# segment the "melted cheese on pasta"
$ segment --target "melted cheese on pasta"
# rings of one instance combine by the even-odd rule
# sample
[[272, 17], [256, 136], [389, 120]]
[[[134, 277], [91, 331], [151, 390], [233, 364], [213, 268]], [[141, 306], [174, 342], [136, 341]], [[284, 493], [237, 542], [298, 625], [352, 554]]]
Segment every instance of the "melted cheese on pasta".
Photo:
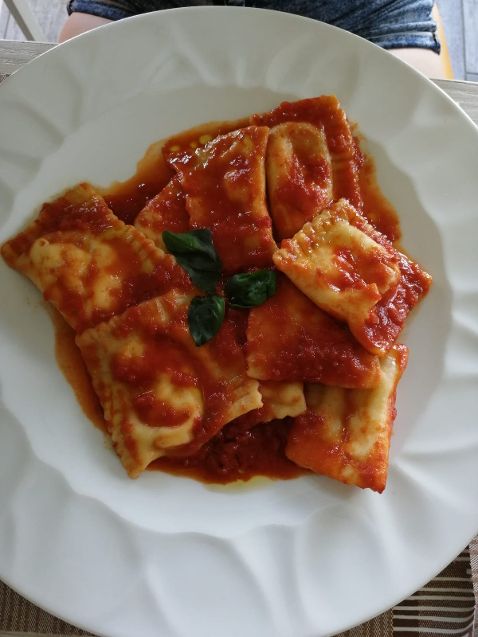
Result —
[[395, 394], [397, 384], [406, 365], [407, 349], [399, 344], [381, 359], [381, 379], [377, 387], [367, 390], [356, 390], [310, 384], [306, 388], [307, 413], [295, 419], [289, 437], [286, 449], [287, 456], [296, 463], [315, 472], [347, 483], [381, 492], [385, 487], [387, 477], [389, 449], [392, 426], [395, 415]]

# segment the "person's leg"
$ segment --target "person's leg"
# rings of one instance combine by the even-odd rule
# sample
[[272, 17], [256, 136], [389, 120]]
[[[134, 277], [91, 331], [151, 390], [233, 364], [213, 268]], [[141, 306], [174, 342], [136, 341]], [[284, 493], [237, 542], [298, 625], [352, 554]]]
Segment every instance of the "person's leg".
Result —
[[147, 10], [156, 5], [156, 0], [70, 0], [67, 5], [67, 10], [69, 15], [59, 34], [59, 41], [62, 42], [82, 33], [110, 22], [123, 19]]
[[[412, 44], [410, 48], [389, 48], [390, 52], [396, 56], [417, 69], [429, 77], [436, 78], [449, 78], [450, 74], [444, 54], [438, 55], [435, 51], [425, 48], [418, 48]], [[62, 29], [59, 36], [59, 41], [62, 42], [81, 33], [102, 25], [111, 21], [110, 19], [93, 15], [79, 11], [75, 11], [70, 15]], [[397, 16], [402, 18], [406, 25], [411, 19], [403, 5], [398, 4]], [[417, 0], [409, 3], [412, 8], [413, 14], [413, 5], [426, 9], [427, 0]], [[440, 18], [435, 7], [433, 13], [443, 40], [443, 31], [441, 27]], [[271, 3], [271, 7], [276, 6], [279, 8], [286, 9], [276, 0], [261, 0]], [[348, 17], [352, 21], [357, 18], [352, 11]], [[116, 19], [122, 17], [126, 17], [127, 13], [123, 15], [111, 15]], [[311, 15], [311, 17], [317, 17], [322, 20], [328, 16], [317, 15], [319, 16]], [[360, 32], [351, 28], [352, 24], [348, 25], [351, 31]], [[261, 6], [261, 1], [254, 3]], [[339, 26], [345, 27], [346, 25], [336, 24]], [[351, 7], [355, 1], [351, 0]], [[88, 3], [83, 2], [86, 8]], [[413, 30], [410, 37], [413, 39]], [[151, 1], [149, 5], [155, 5]], [[431, 2], [428, 10], [431, 10]], [[154, 6], [148, 6], [149, 10]], [[378, 37], [376, 31], [374, 36]], [[385, 16], [390, 20], [390, 16]], [[387, 27], [386, 20], [384, 26]], [[426, 12], [425, 17], [429, 16]], [[117, 12], [121, 10], [114, 9]], [[363, 11], [362, 7], [359, 11]], [[110, 15], [107, 11], [106, 15]], [[419, 25], [423, 28], [423, 24]]]
[[397, 49], [390, 49], [389, 52], [404, 61], [428, 77], [436, 79], [445, 79], [447, 76], [446, 68], [443, 62], [442, 55], [439, 55], [433, 51], [424, 49], [414, 48], [404, 49], [406, 48], [399, 48]]
[[67, 19], [59, 35], [59, 42], [63, 42], [75, 36], [110, 22], [111, 20], [101, 17], [85, 13], [77, 12], [73, 12]]
[[445, 34], [440, 14], [435, 3], [433, 8], [432, 15], [437, 25], [437, 34], [441, 44], [440, 55], [436, 54], [434, 51], [414, 48], [406, 49], [392, 49], [391, 52], [399, 58], [417, 69], [430, 78], [439, 79], [453, 79], [453, 74], [449, 57], [448, 48], [446, 43]]

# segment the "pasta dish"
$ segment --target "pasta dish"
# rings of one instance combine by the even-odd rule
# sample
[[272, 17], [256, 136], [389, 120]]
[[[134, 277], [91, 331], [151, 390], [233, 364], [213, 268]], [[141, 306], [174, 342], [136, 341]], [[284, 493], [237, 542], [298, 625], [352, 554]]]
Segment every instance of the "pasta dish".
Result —
[[134, 178], [105, 190], [82, 182], [42, 206], [34, 222], [2, 246], [2, 256], [9, 265], [29, 278], [69, 325], [104, 417], [106, 433], [129, 476], [136, 477], [149, 467], [220, 483], [261, 475], [285, 479], [309, 471], [381, 493], [385, 489], [397, 385], [407, 363], [407, 347], [397, 341], [410, 313], [428, 291], [432, 277], [399, 247], [400, 231], [397, 215], [376, 184], [371, 160], [361, 151], [359, 138], [334, 95], [283, 103], [271, 111], [232, 122], [205, 124], [152, 146]]

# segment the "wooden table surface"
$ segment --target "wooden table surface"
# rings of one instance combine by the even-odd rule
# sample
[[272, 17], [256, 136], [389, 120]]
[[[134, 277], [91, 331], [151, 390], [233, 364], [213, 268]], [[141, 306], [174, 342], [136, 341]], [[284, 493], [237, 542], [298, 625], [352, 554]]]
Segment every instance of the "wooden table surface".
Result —
[[[0, 40], [0, 82], [23, 65], [56, 45], [50, 43], [3, 41]], [[436, 80], [436, 84], [441, 88], [453, 99], [457, 102], [470, 117], [478, 126], [478, 83], [461, 81], [441, 80]]]

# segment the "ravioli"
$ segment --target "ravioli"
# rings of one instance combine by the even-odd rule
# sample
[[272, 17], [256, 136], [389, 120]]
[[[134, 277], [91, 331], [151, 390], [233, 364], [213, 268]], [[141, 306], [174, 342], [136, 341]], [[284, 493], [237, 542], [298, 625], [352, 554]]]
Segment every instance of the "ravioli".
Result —
[[[74, 341], [69, 341], [69, 378], [78, 396], [84, 397], [86, 382], [78, 392], [80, 353], [91, 377], [91, 401], [102, 406], [111, 442], [130, 477], [136, 477], [149, 467], [220, 483], [262, 475], [289, 479], [310, 470], [353, 485], [381, 492], [386, 484], [391, 429], [395, 414], [395, 390], [407, 361], [407, 348], [395, 343], [412, 308], [423, 298], [431, 284], [431, 276], [390, 242], [401, 235], [397, 215], [377, 186], [372, 159], [361, 152], [345, 113], [334, 95], [283, 103], [273, 110], [233, 121], [211, 122], [152, 144], [131, 178], [104, 190], [105, 200], [89, 184], [80, 184], [43, 206], [36, 220], [1, 248], [6, 263], [29, 277], [70, 324], [57, 342], [60, 351], [75, 334], [79, 352], [73, 362]], [[164, 250], [163, 231], [183, 233], [196, 229], [206, 232], [181, 238], [181, 264]], [[193, 286], [186, 269], [203, 288], [220, 297], [192, 303], [203, 292]]]
[[160, 249], [165, 249], [162, 237], [162, 232], [166, 230], [174, 232], [186, 232], [189, 228], [189, 217], [186, 208], [185, 195], [176, 176], [163, 189], [160, 193], [150, 200], [136, 218], [134, 223], [135, 227], [154, 242]]
[[308, 221], [317, 213], [330, 204], [332, 200], [332, 173], [330, 156], [323, 130], [308, 123], [288, 122], [271, 128], [267, 150], [266, 162], [267, 184], [270, 208], [275, 234], [278, 239], [290, 238]]
[[399, 336], [411, 311], [423, 298], [429, 290], [432, 283], [432, 277], [420, 265], [404, 254], [396, 250], [400, 272], [400, 277], [397, 286], [386, 292], [371, 312], [362, 326], [357, 326], [355, 336], [367, 349], [380, 355], [388, 350]]
[[387, 291], [396, 285], [400, 276], [397, 259], [391, 248], [387, 248], [375, 241], [367, 234], [350, 222], [350, 212], [356, 213], [344, 199], [340, 201], [316, 216], [289, 240], [282, 242], [281, 248], [274, 256], [274, 262], [277, 268], [286, 274], [318, 307], [347, 323], [354, 334], [358, 326], [362, 326], [373, 308]]
[[248, 373], [251, 377], [261, 380], [318, 382], [330, 385], [357, 388], [372, 387], [379, 382], [380, 369], [377, 357], [369, 353], [356, 341], [347, 328], [343, 326], [317, 307], [303, 294], [283, 276], [278, 276], [277, 293], [262, 305], [250, 311], [247, 332], [247, 351]]
[[258, 382], [247, 377], [244, 355], [236, 339], [236, 326], [226, 319], [215, 339], [199, 348], [194, 345], [187, 326], [187, 310], [191, 297], [171, 290], [168, 294], [142, 303], [78, 336], [77, 341], [103, 409], [114, 447], [129, 475], [135, 478], [154, 460], [165, 455], [189, 456], [195, 452], [227, 423], [247, 412], [263, 406]]
[[360, 343], [372, 353], [382, 354], [393, 345], [409, 312], [429, 288], [431, 277], [416, 264], [396, 250], [386, 237], [377, 231], [347, 201], [342, 199], [317, 215], [298, 232], [292, 239], [283, 241], [273, 258], [276, 267], [287, 275], [290, 280], [320, 308], [348, 324], [351, 331]]
[[306, 410], [306, 405], [302, 382], [285, 382], [261, 381], [259, 388], [263, 401], [263, 409], [261, 422], [267, 422], [271, 420], [297, 416]]
[[178, 133], [168, 137], [162, 145], [162, 153], [163, 157], [168, 163], [172, 164], [175, 159], [193, 152], [200, 147], [204, 146], [219, 136], [244, 128], [250, 125], [248, 116], [240, 119], [209, 122]]
[[302, 382], [295, 382], [261, 381], [259, 385], [259, 390], [261, 394], [263, 403], [262, 407], [251, 411], [242, 416], [235, 421], [236, 425], [244, 427], [244, 429], [248, 429], [260, 423], [266, 423], [275, 420], [279, 421], [289, 417], [293, 417], [301, 414], [305, 412], [307, 407], [306, 405]]
[[2, 246], [2, 254], [9, 265], [26, 275], [43, 292], [44, 298], [53, 304], [75, 331], [80, 332], [144, 300], [166, 292], [173, 287], [180, 290], [192, 290], [192, 285], [184, 270], [177, 265], [174, 258], [157, 248], [136, 229], [123, 223], [109, 210], [104, 201], [89, 184], [80, 184], [52, 202], [44, 204], [37, 219], [24, 231]]
[[185, 152], [169, 159], [178, 174], [181, 186], [186, 196], [186, 208], [189, 215], [191, 228], [208, 228], [212, 231], [214, 244], [227, 274], [255, 267], [266, 267], [272, 265], [272, 255], [276, 248], [272, 233], [272, 224], [266, 204], [265, 187], [265, 155], [269, 129], [265, 127], [250, 126], [218, 137], [193, 152]]
[[306, 122], [324, 131], [332, 164], [333, 199], [347, 198], [359, 211], [362, 206], [362, 199], [359, 180], [359, 174], [361, 158], [345, 113], [336, 96], [330, 95], [319, 96], [293, 102], [284, 102], [270, 112], [251, 116], [250, 121], [255, 124], [272, 127], [285, 122]]
[[356, 486], [382, 492], [386, 485], [391, 432], [395, 414], [395, 400], [396, 388], [407, 362], [407, 347], [398, 344], [381, 359], [381, 378], [377, 387], [367, 390], [356, 390], [318, 385], [306, 385], [307, 412], [295, 419], [290, 432], [286, 448], [286, 456], [297, 464], [319, 474]]

